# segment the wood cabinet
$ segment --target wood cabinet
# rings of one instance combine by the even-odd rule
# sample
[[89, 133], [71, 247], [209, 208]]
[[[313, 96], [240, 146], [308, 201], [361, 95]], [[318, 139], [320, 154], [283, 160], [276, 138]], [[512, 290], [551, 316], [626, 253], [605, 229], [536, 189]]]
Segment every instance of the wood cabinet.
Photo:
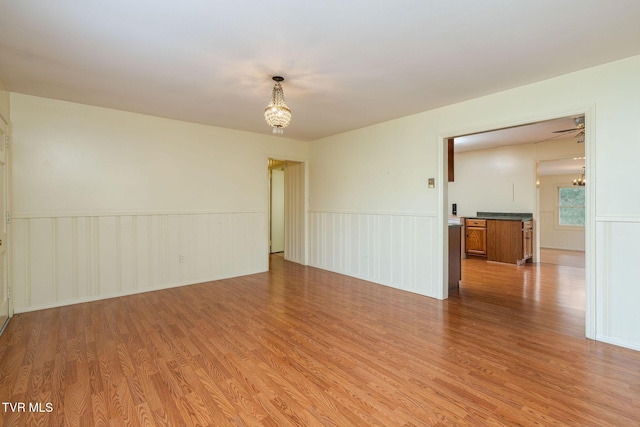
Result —
[[487, 260], [521, 265], [532, 257], [532, 251], [533, 247], [532, 242], [532, 221], [502, 220], [487, 220]]
[[487, 256], [487, 221], [483, 219], [466, 219], [465, 224], [466, 228], [465, 249], [467, 255], [483, 256]]
[[480, 256], [485, 257], [490, 261], [509, 263], [520, 265], [533, 257], [533, 222], [529, 220], [475, 219], [466, 219], [465, 224], [466, 228], [465, 249], [466, 254], [470, 256]]

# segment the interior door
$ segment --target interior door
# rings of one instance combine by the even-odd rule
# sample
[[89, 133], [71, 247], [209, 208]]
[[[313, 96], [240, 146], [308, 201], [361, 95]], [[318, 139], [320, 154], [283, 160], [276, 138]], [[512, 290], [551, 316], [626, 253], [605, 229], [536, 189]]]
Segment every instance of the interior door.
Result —
[[7, 261], [8, 256], [7, 251], [7, 222], [8, 178], [8, 157], [7, 153], [8, 133], [8, 125], [0, 115], [0, 334], [4, 329], [9, 319], [10, 312], [9, 301], [9, 293], [7, 269], [8, 262]]

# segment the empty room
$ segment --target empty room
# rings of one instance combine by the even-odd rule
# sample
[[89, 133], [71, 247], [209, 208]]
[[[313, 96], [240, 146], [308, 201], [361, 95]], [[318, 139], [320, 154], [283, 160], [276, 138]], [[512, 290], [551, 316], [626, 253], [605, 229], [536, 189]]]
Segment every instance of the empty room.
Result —
[[359, 426], [506, 425], [628, 426], [640, 424], [640, 201], [631, 179], [640, 155], [640, 2], [619, 0], [615, 7], [598, 0], [484, 1], [259, 1], [107, 2], [8, 0], [0, 2], [0, 297], [0, 426]]

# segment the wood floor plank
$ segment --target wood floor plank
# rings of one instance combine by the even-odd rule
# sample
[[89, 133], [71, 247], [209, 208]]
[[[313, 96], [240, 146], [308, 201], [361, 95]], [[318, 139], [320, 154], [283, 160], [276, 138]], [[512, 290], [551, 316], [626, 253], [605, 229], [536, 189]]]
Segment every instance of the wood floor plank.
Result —
[[53, 412], [1, 411], [0, 425], [187, 426], [266, 426], [311, 425], [333, 426], [564, 425], [623, 426], [640, 424], [640, 352], [584, 339], [584, 268], [549, 263], [514, 266], [474, 259], [463, 260], [461, 288], [443, 302], [271, 257], [271, 271], [254, 275], [16, 315], [0, 340], [0, 401], [51, 404]]

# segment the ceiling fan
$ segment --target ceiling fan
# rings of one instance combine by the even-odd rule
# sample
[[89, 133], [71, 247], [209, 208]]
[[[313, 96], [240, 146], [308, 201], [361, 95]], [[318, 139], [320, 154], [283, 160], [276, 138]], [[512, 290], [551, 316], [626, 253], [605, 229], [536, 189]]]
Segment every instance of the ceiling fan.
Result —
[[560, 130], [552, 132], [555, 133], [566, 133], [579, 132], [575, 136], [576, 142], [580, 143], [584, 142], [585, 130], [584, 132], [585, 126], [585, 120], [584, 116], [574, 117], [575, 128]]

